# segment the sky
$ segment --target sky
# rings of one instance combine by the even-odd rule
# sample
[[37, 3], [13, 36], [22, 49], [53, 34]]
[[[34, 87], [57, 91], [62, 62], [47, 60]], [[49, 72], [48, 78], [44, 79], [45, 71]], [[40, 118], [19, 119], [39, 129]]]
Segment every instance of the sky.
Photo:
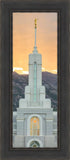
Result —
[[56, 74], [57, 72], [57, 13], [55, 12], [20, 12], [14, 12], [13, 15], [13, 71], [15, 71], [20, 74], [27, 74], [29, 70], [28, 66], [29, 54], [32, 53], [32, 52], [34, 48], [35, 32], [34, 23], [35, 18], [37, 18], [37, 36], [36, 41], [38, 53], [40, 53], [42, 56], [42, 71], [47, 71]]

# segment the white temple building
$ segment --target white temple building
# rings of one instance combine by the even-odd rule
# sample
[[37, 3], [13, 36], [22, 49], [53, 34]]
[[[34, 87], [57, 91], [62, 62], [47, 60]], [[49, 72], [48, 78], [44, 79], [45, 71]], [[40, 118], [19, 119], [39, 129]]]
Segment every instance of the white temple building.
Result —
[[19, 102], [19, 107], [16, 112], [13, 112], [13, 147], [16, 148], [25, 148], [30, 147], [34, 148], [39, 147], [53, 148], [57, 147], [57, 112], [54, 112], [52, 107], [51, 109], [51, 99], [47, 98], [44, 97], [46, 97], [45, 92], [45, 88], [46, 87], [42, 86], [42, 58], [41, 54], [38, 53], [36, 43], [36, 33], [37, 29], [36, 18], [35, 20], [35, 44], [34, 48], [33, 53], [29, 54], [29, 82], [28, 86], [25, 87], [25, 98], [20, 99]]

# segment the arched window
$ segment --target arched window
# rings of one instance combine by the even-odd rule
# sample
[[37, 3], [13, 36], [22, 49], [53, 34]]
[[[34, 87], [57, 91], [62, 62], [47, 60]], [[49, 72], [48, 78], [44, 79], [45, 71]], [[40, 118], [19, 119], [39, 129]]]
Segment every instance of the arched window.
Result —
[[36, 135], [34, 136], [38, 135], [36, 136], [40, 135], [40, 129], [39, 118], [37, 117], [32, 117], [30, 120], [30, 135], [32, 136]]
[[39, 142], [35, 141], [32, 141], [30, 144], [31, 149], [32, 148], [36, 148], [41, 146], [40, 145]]

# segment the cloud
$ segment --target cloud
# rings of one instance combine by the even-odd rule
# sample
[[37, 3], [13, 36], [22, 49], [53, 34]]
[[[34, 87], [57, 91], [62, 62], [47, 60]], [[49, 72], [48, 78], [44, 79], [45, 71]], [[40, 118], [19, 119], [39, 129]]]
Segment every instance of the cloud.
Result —
[[57, 72], [57, 70], [51, 70], [51, 72], [56, 74]]
[[13, 67], [13, 72], [16, 70], [20, 71], [18, 70], [22, 71], [23, 69], [24, 68]]
[[17, 67], [13, 67], [13, 73], [15, 71], [19, 74], [29, 74], [29, 72], [28, 71], [24, 71], [23, 68]]
[[29, 74], [29, 72], [27, 71], [23, 71], [23, 74]]
[[42, 67], [42, 71], [45, 71], [45, 69], [46, 68]]

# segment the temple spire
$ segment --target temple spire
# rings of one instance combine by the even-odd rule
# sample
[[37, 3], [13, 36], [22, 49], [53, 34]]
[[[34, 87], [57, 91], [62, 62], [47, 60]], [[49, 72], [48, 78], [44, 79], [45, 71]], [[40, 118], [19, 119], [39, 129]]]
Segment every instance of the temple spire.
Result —
[[37, 19], [35, 17], [35, 48], [36, 46], [36, 36], [37, 24]]
[[36, 43], [36, 38], [37, 26], [37, 19], [36, 17], [34, 21], [35, 27], [35, 41], [33, 53], [38, 53]]

